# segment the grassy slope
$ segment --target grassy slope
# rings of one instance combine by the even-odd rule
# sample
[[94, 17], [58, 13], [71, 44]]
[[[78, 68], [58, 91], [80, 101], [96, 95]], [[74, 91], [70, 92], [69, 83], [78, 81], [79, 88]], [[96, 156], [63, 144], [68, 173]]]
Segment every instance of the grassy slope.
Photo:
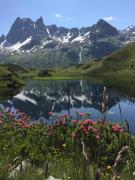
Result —
[[96, 63], [101, 65], [98, 68], [98, 66], [92, 70], [90, 70], [88, 74], [91, 75], [100, 76], [98, 77], [103, 77], [106, 83], [111, 86], [121, 89], [126, 92], [130, 92], [130, 94], [134, 94], [135, 95], [134, 89], [135, 85], [135, 43], [132, 44], [127, 46], [109, 56], [105, 58], [100, 62]]

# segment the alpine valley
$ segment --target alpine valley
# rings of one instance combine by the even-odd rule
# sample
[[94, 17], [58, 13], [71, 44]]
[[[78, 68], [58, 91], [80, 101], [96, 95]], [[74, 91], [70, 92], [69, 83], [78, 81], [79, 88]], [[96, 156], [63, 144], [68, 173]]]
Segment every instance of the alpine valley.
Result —
[[29, 18], [24, 18], [22, 19], [18, 17], [12, 25], [10, 30], [6, 36], [2, 35], [0, 38], [0, 64], [10, 63], [20, 65], [25, 67], [40, 68], [65, 67], [86, 63], [91, 61], [95, 59], [99, 59], [110, 54], [115, 51], [126, 45], [135, 41], [135, 26], [131, 26], [124, 30], [118, 30], [114, 27], [105, 21], [101, 19], [95, 24], [91, 27], [73, 28], [69, 29], [64, 27], [58, 27], [55, 25], [45, 25], [42, 16], [34, 22]]

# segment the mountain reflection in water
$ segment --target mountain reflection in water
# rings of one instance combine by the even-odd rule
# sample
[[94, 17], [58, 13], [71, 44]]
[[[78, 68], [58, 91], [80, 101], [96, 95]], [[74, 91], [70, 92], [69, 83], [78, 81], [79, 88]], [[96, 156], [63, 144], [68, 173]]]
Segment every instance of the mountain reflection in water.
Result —
[[[102, 115], [101, 110], [102, 94], [104, 85], [98, 84], [93, 84], [89, 81], [84, 80], [58, 81], [49, 81], [29, 80], [26, 85], [21, 92], [13, 97], [12, 99], [1, 101], [0, 102], [3, 106], [18, 109], [22, 112], [24, 112], [33, 118], [33, 120], [48, 119], [48, 112], [67, 113], [73, 114], [77, 111], [84, 112], [91, 112], [91, 117], [95, 119], [99, 119]], [[135, 124], [134, 120], [135, 114], [135, 98], [132, 98], [125, 95], [121, 95], [121, 94], [109, 88], [108, 93], [109, 101], [108, 106], [107, 119], [113, 121], [121, 121], [120, 108], [121, 108], [122, 115], [122, 119], [128, 121], [130, 126], [130, 130], [135, 133]]]

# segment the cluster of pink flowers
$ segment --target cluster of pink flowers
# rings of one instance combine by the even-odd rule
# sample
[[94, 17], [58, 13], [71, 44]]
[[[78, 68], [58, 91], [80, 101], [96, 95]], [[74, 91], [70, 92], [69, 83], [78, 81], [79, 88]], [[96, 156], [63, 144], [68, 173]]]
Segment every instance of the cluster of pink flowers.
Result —
[[29, 124], [29, 120], [31, 120], [31, 117], [29, 117], [24, 113], [22, 113], [18, 110], [17, 110], [14, 112], [11, 111], [9, 107], [8, 109], [2, 109], [0, 113], [0, 124], [4, 124], [3, 123], [7, 124], [18, 125], [22, 128], [28, 128], [34, 126], [31, 124]]
[[64, 126], [66, 125], [66, 122], [64, 121], [57, 122], [56, 120], [56, 123], [51, 127], [57, 128], [55, 127]]
[[[100, 129], [105, 128], [107, 127], [109, 123], [105, 122], [101, 121], [94, 121], [91, 119], [84, 119], [85, 115], [84, 113], [79, 113], [79, 116], [82, 117], [82, 120], [78, 119], [73, 115], [69, 117], [67, 114], [59, 115], [55, 113], [49, 112], [50, 120], [51, 118], [54, 123], [52, 123], [50, 127], [49, 125], [48, 128], [49, 130], [55, 128], [62, 126], [64, 128], [70, 127], [74, 127], [73, 129], [72, 136], [73, 140], [77, 135], [77, 130], [79, 130], [84, 133], [84, 135], [91, 133], [95, 136], [97, 140], [100, 139], [101, 135]], [[0, 124], [2, 124], [4, 122], [8, 123], [12, 123], [18, 125], [22, 128], [30, 128], [34, 126], [34, 123], [33, 125], [28, 122], [31, 120], [31, 117], [29, 117], [24, 113], [19, 112], [19, 110], [16, 110], [16, 112], [12, 112], [9, 108], [8, 110], [2, 110], [0, 113]], [[109, 125], [114, 133], [121, 133], [124, 131], [122, 127], [118, 124], [111, 124], [110, 122], [110, 125]], [[103, 127], [100, 127], [101, 126]]]
[[80, 116], [85, 116], [85, 113], [80, 113]]
[[72, 120], [73, 125], [74, 124], [78, 123], [78, 121], [76, 120]]
[[[70, 122], [72, 123], [68, 126], [72, 125], [74, 126], [74, 130], [72, 134], [73, 140], [76, 136], [76, 132], [77, 134], [76, 128], [78, 127], [84, 134], [93, 133], [95, 135], [96, 139], [100, 139], [101, 134], [100, 131], [102, 128], [107, 129], [108, 125], [112, 130], [114, 132], [123, 132], [123, 128], [118, 124], [114, 124], [114, 125], [108, 122], [100, 121], [95, 121], [91, 119], [87, 119], [87, 116], [85, 116], [85, 113], [78, 113], [77, 111], [76, 115], [70, 115], [70, 118], [67, 114], [59, 115], [58, 115], [52, 112], [49, 112], [49, 114], [54, 121], [53, 127], [58, 128], [56, 127], [62, 126], [64, 127], [66, 123], [67, 125], [69, 121]], [[79, 120], [78, 118], [79, 115]]]
[[[95, 125], [96, 125], [96, 122], [91, 119], [88, 119], [84, 121], [80, 121], [74, 120], [72, 122], [73, 124], [77, 124], [80, 131], [81, 130], [84, 134], [88, 134], [90, 132], [94, 134], [97, 140], [98, 139], [100, 138], [100, 134], [98, 130]], [[72, 139], [75, 139], [77, 136], [77, 130], [75, 130], [72, 134]]]
[[29, 128], [34, 126], [32, 124], [28, 124], [28, 122], [24, 119], [19, 119], [21, 120], [17, 120], [16, 123], [17, 124], [22, 128]]
[[29, 122], [32, 118], [28, 116], [24, 113], [18, 113], [18, 115], [17, 115], [19, 119], [18, 119], [14, 122], [17, 124], [22, 128], [29, 128], [34, 126], [31, 124], [29, 124]]
[[122, 127], [118, 124], [116, 124], [112, 126], [112, 128], [113, 132], [117, 132], [122, 133], [124, 131]]

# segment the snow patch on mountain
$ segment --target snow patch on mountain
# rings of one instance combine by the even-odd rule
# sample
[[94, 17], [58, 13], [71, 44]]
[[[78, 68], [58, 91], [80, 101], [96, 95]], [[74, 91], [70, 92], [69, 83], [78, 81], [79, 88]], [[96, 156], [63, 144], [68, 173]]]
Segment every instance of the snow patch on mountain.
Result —
[[3, 48], [6, 43], [6, 40], [4, 40], [0, 45], [0, 49]]
[[53, 38], [52, 37], [48, 28], [46, 26], [46, 30], [49, 36], [49, 38]]
[[18, 42], [15, 44], [11, 46], [5, 48], [8, 50], [15, 51], [19, 50], [22, 46], [23, 46], [29, 43], [32, 39], [32, 37], [27, 38], [24, 42], [21, 42], [23, 43]]
[[72, 36], [69, 31], [67, 35], [63, 37], [61, 42], [64, 43], [69, 43], [70, 41], [70, 39]]
[[80, 35], [79, 36], [72, 40], [71, 43], [77, 42], [82, 43], [85, 39], [85, 37]]

